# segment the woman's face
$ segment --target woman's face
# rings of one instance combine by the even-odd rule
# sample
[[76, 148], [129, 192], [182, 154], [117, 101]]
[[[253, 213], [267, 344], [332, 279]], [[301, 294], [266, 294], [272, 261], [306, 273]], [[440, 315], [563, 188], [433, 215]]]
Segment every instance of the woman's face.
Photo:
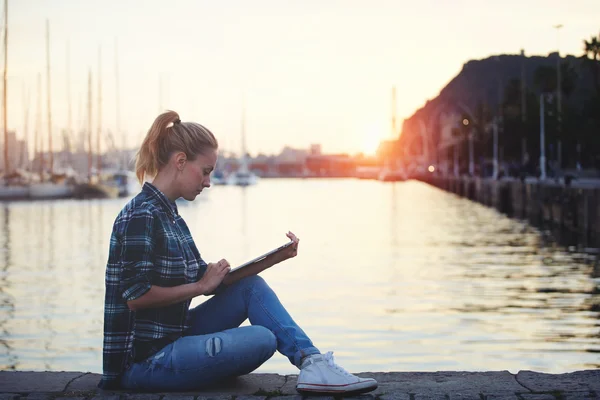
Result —
[[186, 200], [192, 201], [201, 193], [204, 188], [210, 187], [210, 176], [216, 165], [218, 154], [217, 150], [209, 150], [198, 155], [194, 161], [186, 160], [183, 165], [182, 172], [179, 179], [181, 196]]

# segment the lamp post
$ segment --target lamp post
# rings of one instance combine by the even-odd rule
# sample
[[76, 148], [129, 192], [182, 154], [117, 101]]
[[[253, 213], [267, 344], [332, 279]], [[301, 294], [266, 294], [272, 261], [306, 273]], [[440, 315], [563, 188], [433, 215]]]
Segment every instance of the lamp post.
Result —
[[459, 168], [458, 145], [458, 141], [455, 141], [453, 148], [454, 161], [453, 168], [453, 173], [455, 177], [459, 177]]
[[540, 165], [540, 180], [546, 180], [546, 168], [545, 145], [545, 114], [544, 116], [545, 110], [545, 96], [542, 92], [540, 95], [540, 161], [539, 159]]
[[558, 24], [553, 27], [557, 30], [557, 94], [556, 92], [557, 100], [557, 126], [558, 140], [557, 149], [558, 167], [561, 168], [562, 166], [562, 148], [561, 144], [562, 122], [561, 91], [561, 68], [560, 63], [561, 61], [559, 45], [560, 47], [560, 30], [563, 26], [562, 24]]
[[493, 122], [493, 178], [494, 180], [498, 179], [499, 173], [498, 150], [498, 118], [496, 117]]
[[474, 176], [474, 150], [473, 135], [469, 126], [469, 120], [465, 117], [462, 122], [463, 126], [467, 127], [468, 131], [468, 138], [469, 160], [469, 174], [470, 176]]
[[[474, 154], [474, 137], [473, 128], [469, 128], [468, 133], [469, 159], [469, 174], [474, 177], [475, 173]], [[463, 103], [459, 103], [459, 107], [468, 115], [469, 119], [465, 118], [463, 119], [462, 123], [465, 127], [469, 126], [471, 122], [475, 123], [477, 125], [481, 123], [475, 117], [471, 109]], [[495, 142], [497, 145], [497, 138]]]

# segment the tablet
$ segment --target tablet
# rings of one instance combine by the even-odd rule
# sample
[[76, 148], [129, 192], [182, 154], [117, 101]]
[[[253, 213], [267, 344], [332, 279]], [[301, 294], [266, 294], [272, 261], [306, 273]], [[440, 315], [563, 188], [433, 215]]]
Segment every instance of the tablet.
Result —
[[251, 260], [234, 268], [231, 269], [229, 273], [230, 273], [248, 266], [256, 263], [264, 259], [268, 256], [278, 252], [290, 246], [295, 242], [291, 241], [287, 243], [262, 255]]

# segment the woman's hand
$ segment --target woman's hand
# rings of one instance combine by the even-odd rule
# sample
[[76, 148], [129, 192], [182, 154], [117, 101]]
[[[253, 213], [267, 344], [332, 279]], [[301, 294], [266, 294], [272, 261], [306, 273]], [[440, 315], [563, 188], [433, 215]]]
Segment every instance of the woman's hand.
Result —
[[230, 269], [230, 265], [228, 261], [223, 259], [216, 263], [209, 263], [205, 272], [198, 284], [202, 286], [202, 289], [205, 294], [213, 293], [223, 280], [225, 276], [229, 273]]
[[290, 231], [285, 235], [293, 242], [292, 245], [275, 254], [276, 259], [276, 263], [278, 263], [294, 257], [298, 254], [299, 238]]

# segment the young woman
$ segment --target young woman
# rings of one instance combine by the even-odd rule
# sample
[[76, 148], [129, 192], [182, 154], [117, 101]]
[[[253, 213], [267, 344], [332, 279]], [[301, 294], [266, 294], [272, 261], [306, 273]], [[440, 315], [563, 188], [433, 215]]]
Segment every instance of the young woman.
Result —
[[[267, 283], [257, 273], [297, 255], [299, 240], [291, 231], [286, 234], [293, 244], [249, 267], [230, 273], [230, 265], [225, 259], [208, 264], [202, 259], [185, 222], [179, 215], [175, 201], [181, 197], [191, 202], [206, 188], [210, 187], [210, 177], [217, 160], [218, 142], [210, 131], [198, 123], [182, 122], [176, 112], [170, 111], [157, 116], [137, 154], [136, 173], [141, 183], [149, 176], [153, 181], [144, 183], [142, 191], [124, 207], [114, 221], [106, 272], [106, 289], [104, 319], [103, 376], [99, 386], [104, 389], [127, 389], [149, 391], [193, 390], [233, 377], [249, 373], [259, 367], [278, 350], [300, 369], [297, 391], [313, 392], [356, 393], [371, 391], [378, 386], [375, 380], [356, 377], [335, 364], [331, 352], [322, 355], [301, 328], [296, 324]], [[194, 309], [189, 308], [191, 299], [201, 295], [215, 295]], [[248, 318], [252, 326], [239, 327]]]

